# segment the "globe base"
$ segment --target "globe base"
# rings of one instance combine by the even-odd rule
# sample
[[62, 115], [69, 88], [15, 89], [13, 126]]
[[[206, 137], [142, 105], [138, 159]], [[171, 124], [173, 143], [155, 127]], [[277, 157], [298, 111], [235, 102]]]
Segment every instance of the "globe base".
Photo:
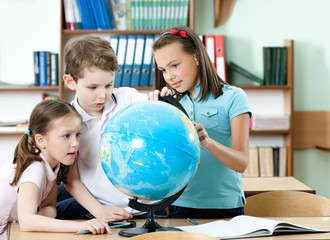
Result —
[[128, 205], [132, 208], [141, 211], [146, 212], [148, 213], [148, 217], [145, 223], [142, 227], [136, 227], [134, 228], [121, 230], [119, 233], [120, 236], [129, 237], [131, 237], [151, 232], [164, 231], [180, 231], [182, 230], [172, 227], [163, 227], [157, 223], [154, 212], [155, 211], [163, 209], [168, 206], [172, 204], [183, 192], [185, 190], [186, 186], [173, 195], [156, 203], [151, 204], [147, 204], [139, 202], [138, 203], [138, 198], [136, 197], [131, 198]]
[[154, 218], [148, 218], [145, 224], [141, 227], [137, 227], [129, 229], [121, 230], [119, 233], [120, 236], [127, 237], [131, 237], [147, 233], [161, 231], [181, 231], [180, 229], [172, 227], [163, 227], [157, 223], [156, 219]]

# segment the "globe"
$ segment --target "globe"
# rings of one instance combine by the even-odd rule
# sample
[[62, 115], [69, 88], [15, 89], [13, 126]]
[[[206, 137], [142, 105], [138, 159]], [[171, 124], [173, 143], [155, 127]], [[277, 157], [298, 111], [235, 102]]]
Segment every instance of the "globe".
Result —
[[102, 167], [106, 175], [115, 187], [125, 194], [147, 200], [157, 200], [164, 199], [173, 195], [185, 187], [193, 176], [196, 171], [199, 164], [200, 148], [198, 136], [196, 131], [192, 123], [183, 112], [170, 104], [158, 101], [146, 101], [133, 104], [118, 112], [108, 123], [101, 136], [100, 149], [100, 155]]

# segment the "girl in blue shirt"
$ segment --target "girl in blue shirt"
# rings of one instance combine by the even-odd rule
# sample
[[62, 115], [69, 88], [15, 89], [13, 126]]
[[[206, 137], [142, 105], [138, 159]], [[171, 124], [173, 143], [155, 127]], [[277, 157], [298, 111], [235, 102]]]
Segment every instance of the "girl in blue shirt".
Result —
[[193, 122], [198, 134], [201, 146], [200, 165], [197, 171], [181, 196], [169, 207], [169, 217], [184, 218], [188, 217], [203, 218], [228, 218], [244, 214], [243, 206], [245, 202], [241, 176], [247, 167], [249, 146], [249, 119], [251, 114], [247, 96], [242, 89], [229, 85], [220, 78], [210, 60], [205, 48], [198, 35], [187, 26], [177, 26], [162, 32], [159, 38], [154, 42], [153, 47], [155, 62], [155, 86], [157, 90], [149, 94], [149, 99], [158, 99], [159, 95], [163, 97], [170, 88]]

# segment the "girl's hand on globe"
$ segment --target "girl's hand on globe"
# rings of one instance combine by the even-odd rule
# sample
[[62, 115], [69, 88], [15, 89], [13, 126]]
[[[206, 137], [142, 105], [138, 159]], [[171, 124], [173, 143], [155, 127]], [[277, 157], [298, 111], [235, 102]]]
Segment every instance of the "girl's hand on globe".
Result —
[[150, 92], [148, 96], [148, 100], [158, 100], [160, 95], [162, 97], [170, 95], [172, 95], [172, 91], [166, 87], [164, 87], [161, 91], [157, 90], [157, 89], [152, 92]]
[[199, 138], [200, 144], [203, 147], [207, 148], [208, 145], [212, 143], [212, 139], [210, 138], [209, 137], [207, 132], [201, 123], [197, 123], [194, 121], [193, 120], [193, 124], [197, 132]]
[[107, 222], [104, 222], [94, 218], [90, 220], [82, 222], [77, 222], [77, 233], [84, 231], [89, 231], [93, 234], [101, 234], [105, 233], [112, 234], [112, 233], [109, 226]]
[[114, 206], [112, 207], [104, 207], [99, 211], [97, 216], [95, 216], [95, 217], [103, 222], [107, 222], [111, 221], [122, 220], [126, 219], [127, 220], [132, 218], [133, 216], [128, 212], [122, 208]]

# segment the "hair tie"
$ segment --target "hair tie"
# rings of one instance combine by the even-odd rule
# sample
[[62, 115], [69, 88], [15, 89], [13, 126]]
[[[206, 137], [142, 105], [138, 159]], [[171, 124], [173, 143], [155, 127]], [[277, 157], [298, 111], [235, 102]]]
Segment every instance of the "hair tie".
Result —
[[187, 38], [191, 38], [187, 35], [186, 31], [179, 31], [175, 29], [169, 29], [169, 31], [167, 31], [162, 34], [162, 36], [167, 35], [179, 35], [184, 38], [189, 37]]
[[28, 128], [25, 132], [26, 135], [29, 136], [31, 135], [31, 132]]

